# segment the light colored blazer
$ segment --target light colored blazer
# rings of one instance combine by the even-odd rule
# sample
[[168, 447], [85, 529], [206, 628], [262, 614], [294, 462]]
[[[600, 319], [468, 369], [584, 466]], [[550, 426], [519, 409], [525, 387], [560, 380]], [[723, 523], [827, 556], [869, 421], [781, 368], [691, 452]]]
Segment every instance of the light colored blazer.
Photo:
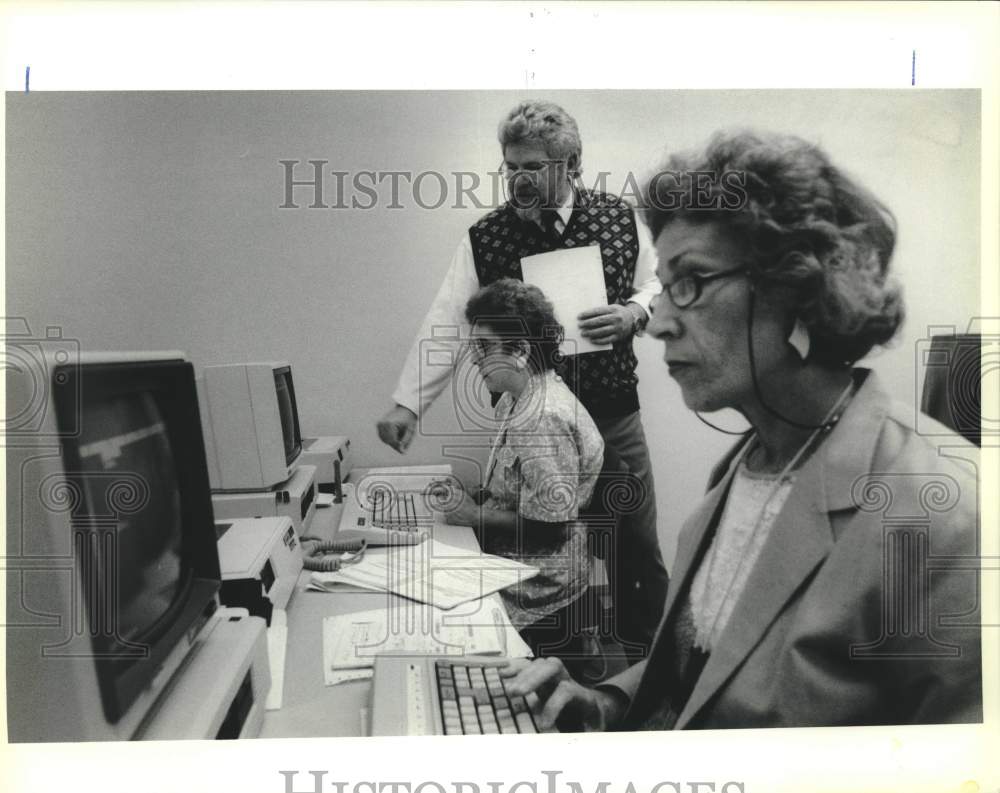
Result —
[[[855, 371], [864, 381], [836, 427], [802, 468], [761, 552], [744, 591], [677, 720], [674, 729], [966, 722], [982, 722], [976, 448], [937, 423], [934, 438], [916, 434], [914, 408], [892, 401], [872, 372]], [[669, 700], [670, 626], [723, 505], [732, 476], [731, 455], [717, 470], [705, 499], [682, 527], [665, 613], [649, 657], [606, 683], [627, 694], [631, 704], [619, 729], [641, 729], [652, 712]]]

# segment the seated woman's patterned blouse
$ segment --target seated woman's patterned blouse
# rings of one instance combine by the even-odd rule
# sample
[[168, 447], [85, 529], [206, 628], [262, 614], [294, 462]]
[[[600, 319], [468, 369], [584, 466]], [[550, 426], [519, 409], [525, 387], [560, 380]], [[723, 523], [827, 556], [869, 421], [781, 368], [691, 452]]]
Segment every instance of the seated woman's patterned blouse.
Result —
[[500, 425], [486, 478], [487, 508], [514, 511], [526, 519], [552, 524], [563, 524], [560, 530], [546, 537], [532, 536], [531, 528], [521, 523], [513, 536], [482, 537], [485, 552], [515, 559], [540, 569], [540, 574], [500, 591], [512, 623], [517, 627], [528, 625], [570, 604], [586, 591], [589, 571], [585, 524], [577, 520], [580, 508], [588, 504], [603, 463], [604, 442], [590, 415], [557, 375], [551, 371], [533, 376], [517, 400], [505, 392], [496, 405], [495, 415]]

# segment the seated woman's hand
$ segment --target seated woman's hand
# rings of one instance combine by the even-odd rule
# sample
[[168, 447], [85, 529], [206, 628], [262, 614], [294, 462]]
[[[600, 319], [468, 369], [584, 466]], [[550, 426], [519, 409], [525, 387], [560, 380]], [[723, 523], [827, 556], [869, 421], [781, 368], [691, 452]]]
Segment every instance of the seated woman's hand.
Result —
[[562, 662], [556, 658], [543, 658], [529, 661], [525, 659], [512, 659], [507, 666], [500, 669], [500, 676], [505, 679], [505, 687], [510, 695], [526, 695], [533, 693], [539, 697], [539, 707], [534, 718], [538, 727], [541, 731], [551, 731], [554, 727], [564, 732], [603, 731], [614, 725], [623, 715], [627, 704], [623, 694], [620, 699], [610, 692], [584, 687], [571, 678]]
[[437, 482], [432, 485], [432, 498], [437, 501], [436, 508], [442, 512], [445, 522], [450, 525], [466, 526], [475, 528], [479, 525], [481, 508], [457, 479], [451, 478]]

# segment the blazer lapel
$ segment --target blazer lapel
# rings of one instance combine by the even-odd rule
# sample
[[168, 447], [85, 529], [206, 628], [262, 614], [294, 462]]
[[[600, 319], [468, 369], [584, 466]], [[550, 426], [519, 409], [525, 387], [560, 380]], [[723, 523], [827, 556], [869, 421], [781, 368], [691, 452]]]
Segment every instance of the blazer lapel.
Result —
[[666, 602], [640, 684], [631, 701], [625, 719], [625, 723], [631, 723], [634, 718], [641, 718], [642, 711], [659, 698], [659, 688], [664, 678], [665, 657], [672, 653], [672, 637], [664, 626], [669, 625], [681, 594], [686, 594], [690, 578], [697, 568], [697, 561], [703, 556], [702, 549], [710, 540], [709, 531], [718, 518], [717, 512], [722, 508], [738, 455], [732, 454], [730, 468], [707, 493], [697, 508], [685, 522], [681, 529]]
[[696, 510], [685, 523], [680, 536], [668, 596], [661, 621], [661, 625], [667, 621], [676, 606], [679, 595], [686, 590], [690, 577], [696, 569], [696, 562], [701, 556], [702, 547], [708, 540], [707, 533], [714, 524], [714, 518], [723, 505], [723, 498], [729, 487], [731, 475], [726, 475], [708, 494]]
[[702, 556], [702, 547], [708, 539], [707, 534], [715, 524], [729, 489], [731, 479], [744, 447], [749, 441], [749, 436], [745, 436], [730, 451], [713, 471], [710, 481], [711, 485], [705, 496], [692, 514], [685, 520], [680, 533], [677, 551], [671, 577], [671, 583], [661, 624], [665, 623], [675, 606], [679, 594], [686, 589], [691, 575], [695, 572], [697, 563]]
[[832, 530], [826, 513], [815, 501], [821, 466], [812, 466], [810, 470], [803, 469], [775, 522], [739, 599], [690, 696], [677, 721], [676, 728], [682, 729], [730, 677], [759, 642], [784, 605], [789, 601], [802, 583], [825, 557], [833, 545]]

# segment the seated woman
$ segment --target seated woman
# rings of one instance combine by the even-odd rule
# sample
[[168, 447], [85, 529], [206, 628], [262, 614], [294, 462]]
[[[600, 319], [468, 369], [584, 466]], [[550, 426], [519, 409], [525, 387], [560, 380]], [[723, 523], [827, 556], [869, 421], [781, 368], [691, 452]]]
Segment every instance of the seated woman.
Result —
[[579, 509], [589, 501], [602, 465], [604, 444], [593, 420], [554, 370], [562, 334], [551, 304], [537, 287], [504, 278], [480, 290], [467, 302], [466, 315], [472, 328], [472, 354], [489, 390], [502, 394], [494, 409], [499, 429], [492, 446], [480, 496], [465, 495], [458, 506], [446, 514], [449, 523], [475, 527], [484, 551], [512, 558], [538, 568], [540, 573], [500, 592], [512, 622], [536, 655], [546, 654], [546, 648], [568, 658], [580, 654], [579, 638], [569, 634], [568, 608], [586, 592], [589, 573], [585, 526], [577, 520]]
[[[914, 430], [914, 406], [894, 403], [874, 372], [854, 366], [875, 346], [891, 340], [903, 318], [903, 302], [888, 269], [895, 242], [894, 220], [880, 202], [830, 162], [821, 150], [797, 138], [741, 134], [715, 137], [702, 155], [671, 158], [645, 191], [646, 213], [656, 242], [663, 289], [646, 332], [664, 342], [664, 359], [690, 410], [738, 409], [752, 426], [711, 476], [709, 492], [682, 528], [663, 621], [648, 659], [592, 690], [569, 681], [557, 661], [515, 662], [506, 670], [513, 692], [536, 690], [545, 702], [541, 725], [572, 729], [658, 729], [973, 722], [982, 721], [981, 658], [977, 579], [977, 482], [967, 468], [938, 453], [937, 442], [959, 455], [975, 448], [938, 424], [932, 442]], [[676, 198], [712, 172], [719, 210], [687, 209]], [[745, 186], [745, 201], [734, 202], [733, 184]]]

